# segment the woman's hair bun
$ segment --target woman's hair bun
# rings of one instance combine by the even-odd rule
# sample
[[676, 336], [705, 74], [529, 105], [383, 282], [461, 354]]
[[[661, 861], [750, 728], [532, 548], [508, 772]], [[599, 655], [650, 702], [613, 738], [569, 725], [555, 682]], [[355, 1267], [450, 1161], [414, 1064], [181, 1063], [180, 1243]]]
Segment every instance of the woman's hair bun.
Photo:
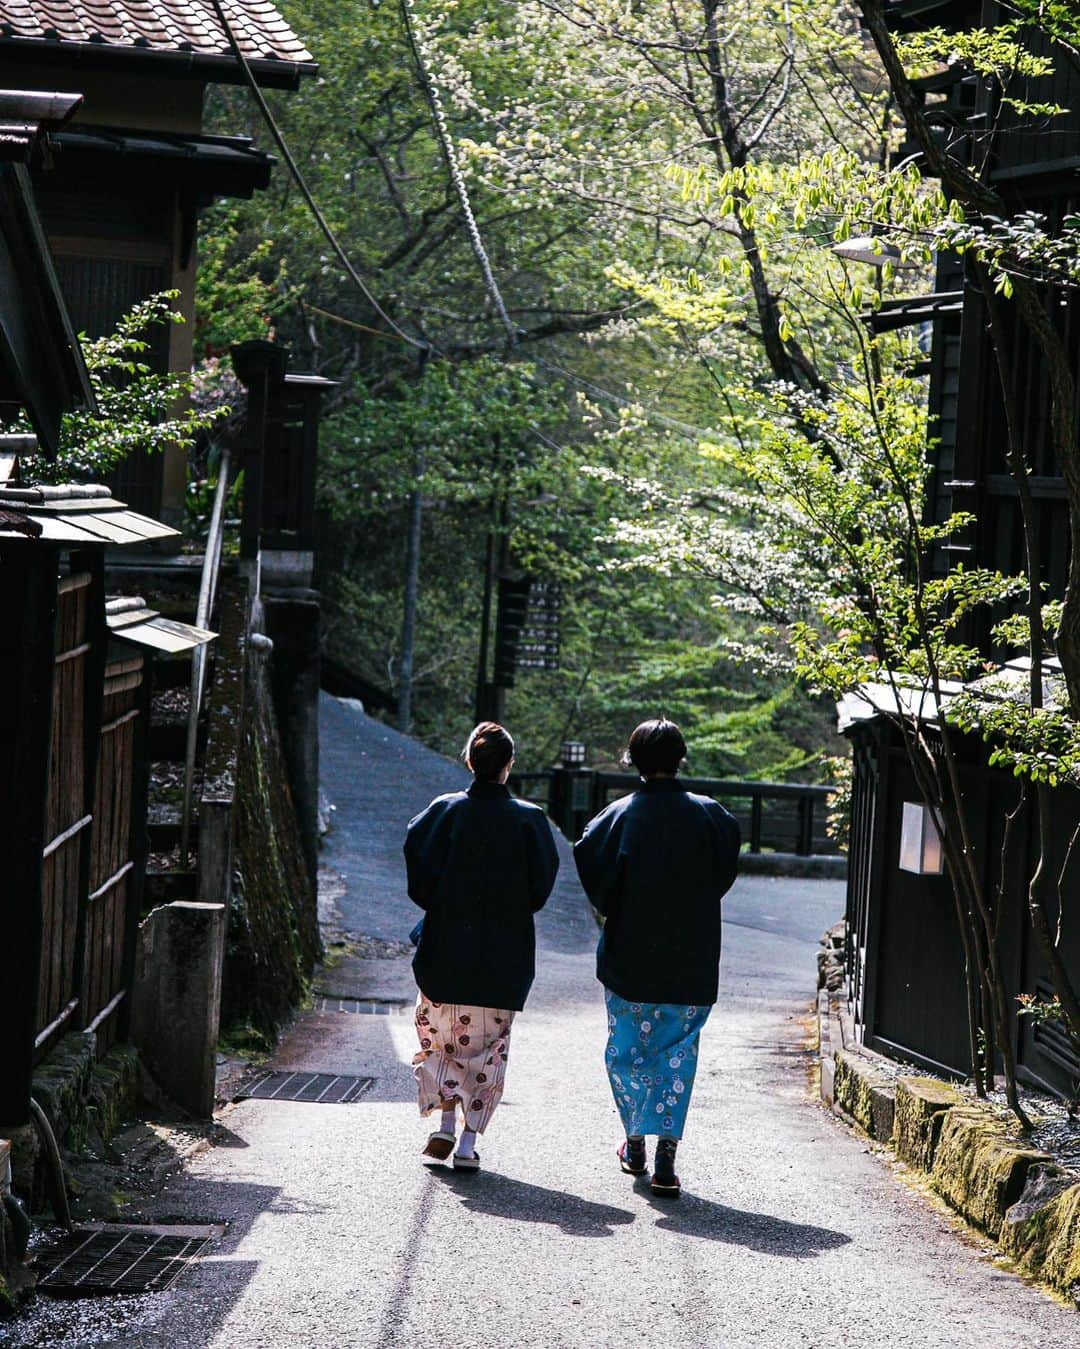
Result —
[[487, 721], [477, 725], [470, 734], [462, 752], [463, 759], [479, 781], [494, 782], [514, 756], [514, 742], [505, 728], [495, 722]]

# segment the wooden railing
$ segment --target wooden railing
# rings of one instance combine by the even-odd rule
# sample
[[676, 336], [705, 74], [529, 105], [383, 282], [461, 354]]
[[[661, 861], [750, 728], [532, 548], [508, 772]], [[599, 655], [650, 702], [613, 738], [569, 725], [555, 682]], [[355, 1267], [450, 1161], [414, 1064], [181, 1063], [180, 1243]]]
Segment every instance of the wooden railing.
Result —
[[[713, 797], [730, 809], [741, 825], [744, 848], [752, 853], [775, 852], [808, 856], [837, 854], [839, 849], [826, 830], [826, 803], [833, 789], [827, 785], [782, 783], [687, 777], [678, 779], [690, 791]], [[546, 772], [512, 773], [509, 784], [514, 794], [543, 806], [568, 837], [577, 838], [590, 817], [604, 808], [611, 800], [635, 790], [641, 781], [637, 774], [556, 768]]]
[[550, 801], [550, 790], [552, 775], [551, 769], [539, 772], [513, 773], [509, 780], [509, 786], [514, 795], [522, 799], [527, 800], [548, 809]]

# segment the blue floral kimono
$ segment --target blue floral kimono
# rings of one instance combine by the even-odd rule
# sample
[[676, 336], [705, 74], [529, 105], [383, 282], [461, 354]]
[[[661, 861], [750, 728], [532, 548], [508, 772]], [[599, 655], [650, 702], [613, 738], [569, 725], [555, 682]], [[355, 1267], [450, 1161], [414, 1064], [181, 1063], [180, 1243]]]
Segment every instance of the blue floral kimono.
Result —
[[712, 1007], [630, 1002], [605, 988], [609, 1034], [605, 1061], [613, 1095], [627, 1136], [650, 1135], [681, 1139], [696, 1073], [699, 1035]]

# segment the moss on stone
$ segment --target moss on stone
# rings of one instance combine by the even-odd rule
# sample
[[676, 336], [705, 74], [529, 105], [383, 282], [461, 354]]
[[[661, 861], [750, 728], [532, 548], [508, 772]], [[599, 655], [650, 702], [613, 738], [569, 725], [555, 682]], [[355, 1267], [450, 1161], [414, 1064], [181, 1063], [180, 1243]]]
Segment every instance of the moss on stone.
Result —
[[931, 1170], [944, 1115], [947, 1110], [964, 1103], [964, 1097], [954, 1088], [934, 1078], [903, 1077], [896, 1083], [895, 1142], [898, 1156], [909, 1165], [925, 1171]]
[[1034, 1165], [1029, 1170], [1026, 1184], [1020, 1199], [1007, 1211], [1000, 1233], [1000, 1245], [1024, 1270], [1080, 1304], [1080, 1182], [1051, 1163]]
[[250, 653], [246, 672], [236, 795], [236, 870], [230, 906], [222, 1012], [222, 1034], [235, 1039], [244, 1030], [263, 1043], [272, 1043], [278, 1030], [307, 995], [310, 977], [320, 950], [316, 898], [304, 858], [300, 830], [287, 779], [264, 656]]
[[891, 1080], [876, 1070], [871, 1062], [863, 1056], [839, 1049], [834, 1058], [834, 1101], [870, 1136], [886, 1142], [892, 1137], [895, 1094]]
[[33, 1072], [32, 1093], [47, 1115], [59, 1142], [73, 1149], [80, 1149], [85, 1142], [86, 1119], [83, 1104], [95, 1065], [96, 1037], [92, 1032], [79, 1032], [65, 1036]]
[[125, 1045], [112, 1048], [94, 1068], [87, 1091], [86, 1104], [89, 1130], [104, 1142], [110, 1139], [127, 1119], [134, 1115], [137, 1096], [138, 1076], [138, 1055], [133, 1047]]
[[1046, 1154], [1024, 1146], [1014, 1131], [983, 1108], [968, 1106], [954, 1108], [944, 1112], [934, 1156], [931, 1181], [933, 1188], [969, 1221], [996, 1238], [999, 1234], [1007, 1211], [1020, 1197], [1029, 1168], [1036, 1164], [1049, 1164], [1050, 1159]]

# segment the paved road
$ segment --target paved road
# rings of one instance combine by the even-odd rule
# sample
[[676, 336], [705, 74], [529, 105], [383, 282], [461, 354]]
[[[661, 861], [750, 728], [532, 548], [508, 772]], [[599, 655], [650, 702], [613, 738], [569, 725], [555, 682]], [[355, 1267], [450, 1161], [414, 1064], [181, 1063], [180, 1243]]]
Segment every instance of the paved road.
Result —
[[[679, 1166], [687, 1191], [677, 1205], [664, 1205], [618, 1172], [612, 1155], [619, 1133], [601, 1062], [604, 1019], [585, 928], [554, 940], [545, 924], [535, 995], [514, 1030], [506, 1098], [482, 1147], [486, 1172], [468, 1179], [425, 1172], [416, 1157], [426, 1131], [416, 1116], [408, 1063], [413, 1043], [408, 1017], [329, 1014], [304, 1017], [279, 1050], [279, 1063], [374, 1074], [376, 1090], [351, 1108], [243, 1102], [224, 1116], [234, 1144], [205, 1155], [157, 1203], [155, 1217], [231, 1223], [219, 1250], [167, 1294], [104, 1307], [38, 1310], [13, 1343], [177, 1349], [300, 1346], [324, 1349], [532, 1348], [851, 1349], [1057, 1349], [1080, 1342], [1077, 1317], [1003, 1271], [892, 1175], [886, 1163], [817, 1106], [808, 1088], [807, 1021], [817, 934], [837, 917], [842, 895], [835, 883], [746, 878], [728, 899], [721, 999], [705, 1031], [695, 1099]], [[340, 741], [323, 760], [350, 773], [350, 821], [334, 842], [335, 860], [359, 856], [361, 802], [382, 824], [383, 872], [370, 849], [348, 878], [342, 909], [359, 925], [369, 911], [397, 937], [412, 919], [395, 869], [401, 820], [443, 782], [452, 765], [332, 705], [326, 723]], [[371, 796], [341, 746], [366, 746]], [[347, 782], [326, 783], [344, 818]], [[574, 885], [568, 872], [560, 905], [571, 903]]]

